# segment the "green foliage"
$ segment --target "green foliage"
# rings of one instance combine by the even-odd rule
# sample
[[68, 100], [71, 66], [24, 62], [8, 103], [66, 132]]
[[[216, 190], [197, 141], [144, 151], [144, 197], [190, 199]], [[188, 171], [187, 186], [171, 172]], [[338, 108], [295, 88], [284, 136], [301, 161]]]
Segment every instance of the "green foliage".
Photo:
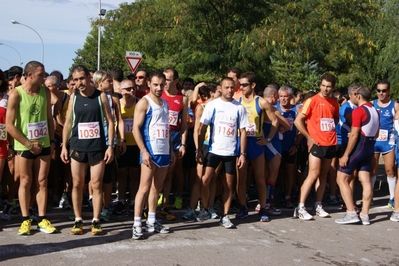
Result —
[[121, 4], [118, 9], [109, 11], [101, 22], [96, 20], [92, 22], [92, 29], [86, 39], [84, 46], [76, 52], [75, 64], [84, 64], [94, 70], [97, 65], [97, 38], [98, 24], [104, 25], [101, 40], [101, 67], [106, 70], [116, 66], [122, 67], [128, 74], [130, 70], [124, 58], [126, 51], [139, 51], [144, 55], [141, 67], [149, 70], [175, 67], [181, 75], [193, 77], [196, 81], [207, 80], [216, 80], [225, 75], [228, 68], [235, 66], [256, 73], [263, 87], [272, 81], [281, 84], [291, 84], [302, 90], [316, 89], [320, 75], [326, 72], [334, 73], [338, 78], [337, 89], [343, 89], [355, 81], [372, 87], [378, 79], [387, 78], [391, 81], [393, 89], [399, 86], [399, 67], [397, 63], [399, 0], [298, 0], [294, 1], [282, 0], [249, 0], [245, 1], [225, 0], [188, 0], [184, 1], [172, 0], [139, 0], [134, 2]]

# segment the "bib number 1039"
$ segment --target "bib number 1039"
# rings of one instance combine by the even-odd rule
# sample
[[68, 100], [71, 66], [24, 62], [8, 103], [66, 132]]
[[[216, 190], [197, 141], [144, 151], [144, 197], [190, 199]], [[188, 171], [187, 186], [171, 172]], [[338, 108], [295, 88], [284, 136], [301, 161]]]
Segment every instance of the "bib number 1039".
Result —
[[99, 122], [90, 122], [88, 123], [79, 123], [78, 126], [78, 138], [81, 139], [95, 139], [100, 138], [100, 131]]

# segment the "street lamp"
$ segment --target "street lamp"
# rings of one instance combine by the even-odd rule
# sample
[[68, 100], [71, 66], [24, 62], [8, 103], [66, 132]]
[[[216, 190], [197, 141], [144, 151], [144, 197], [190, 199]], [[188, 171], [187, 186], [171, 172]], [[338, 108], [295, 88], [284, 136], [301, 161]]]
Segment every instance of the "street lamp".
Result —
[[24, 26], [34, 31], [39, 37], [41, 41], [42, 45], [42, 58], [41, 63], [44, 64], [44, 43], [42, 38], [38, 32], [36, 30], [29, 26], [14, 20], [11, 20], [11, 23], [14, 24], [19, 24]]
[[0, 43], [0, 45], [3, 45], [8, 47], [16, 51], [19, 57], [20, 61], [20, 65], [24, 64], [23, 63], [21, 59], [21, 55], [20, 54], [14, 47], [7, 45], [3, 43]]
[[98, 51], [97, 70], [100, 70], [100, 63], [101, 53], [100, 55], [101, 47], [101, 17], [106, 15], [106, 11], [105, 9], [101, 9], [101, 0], [99, 0], [99, 16], [98, 33]]

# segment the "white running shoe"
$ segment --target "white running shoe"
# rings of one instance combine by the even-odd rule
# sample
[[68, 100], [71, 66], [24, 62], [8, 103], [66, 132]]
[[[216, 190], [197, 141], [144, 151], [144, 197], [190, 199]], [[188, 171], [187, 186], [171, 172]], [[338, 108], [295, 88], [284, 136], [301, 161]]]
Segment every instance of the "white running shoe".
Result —
[[305, 207], [298, 208], [298, 207], [294, 209], [294, 218], [300, 218], [298, 219], [309, 221], [307, 220], [312, 220], [315, 218], [307, 212]]
[[325, 211], [322, 207], [322, 205], [318, 205], [315, 211], [317, 216], [324, 218], [330, 217], [330, 214]]

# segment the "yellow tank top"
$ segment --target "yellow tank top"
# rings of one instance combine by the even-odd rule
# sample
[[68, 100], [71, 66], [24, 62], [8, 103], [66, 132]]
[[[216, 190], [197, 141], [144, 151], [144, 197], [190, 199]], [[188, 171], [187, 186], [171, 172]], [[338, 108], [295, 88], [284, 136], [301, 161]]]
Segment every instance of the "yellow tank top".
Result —
[[[124, 108], [126, 107], [122, 104], [121, 105], [121, 114], [124, 121], [124, 128], [126, 143], [126, 145], [131, 146], [137, 145], [137, 144], [133, 136], [132, 130], [133, 126], [133, 123], [134, 111], [136, 103], [134, 103], [132, 107], [128, 108]], [[120, 137], [118, 133], [118, 137], [120, 140]]]
[[260, 98], [259, 96], [255, 96], [255, 97], [251, 102], [247, 102], [243, 101], [242, 96], [239, 100], [239, 101], [245, 108], [247, 112], [249, 123], [249, 127], [245, 129], [247, 133], [247, 137], [263, 137], [263, 126], [262, 128], [264, 117], [264, 112], [260, 106]]

